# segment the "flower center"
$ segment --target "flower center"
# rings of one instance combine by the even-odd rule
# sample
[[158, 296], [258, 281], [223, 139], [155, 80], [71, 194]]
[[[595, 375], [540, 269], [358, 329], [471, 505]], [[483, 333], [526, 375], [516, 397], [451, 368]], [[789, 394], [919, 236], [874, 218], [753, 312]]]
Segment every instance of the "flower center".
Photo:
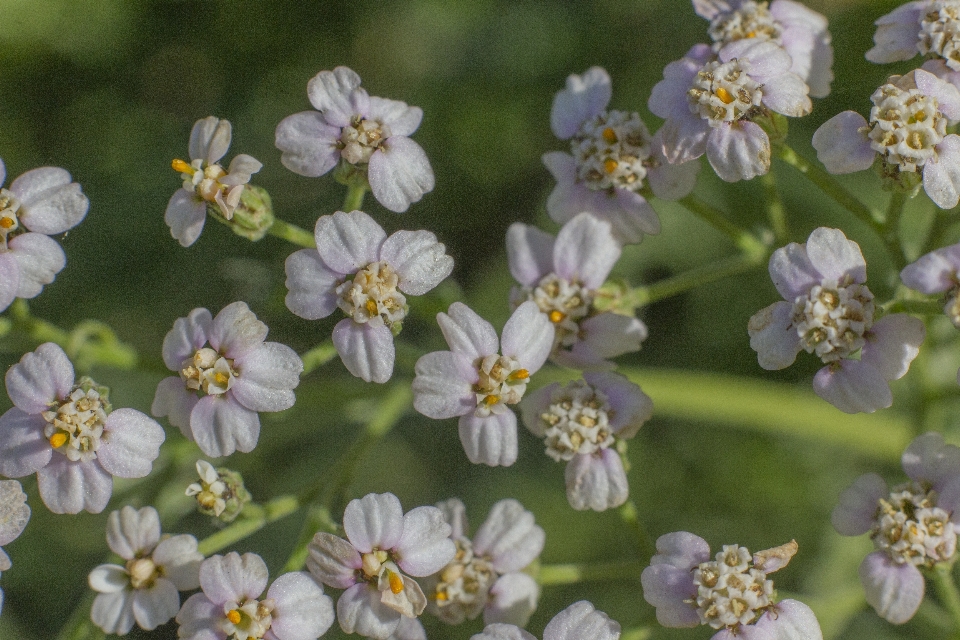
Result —
[[590, 313], [593, 301], [593, 293], [578, 282], [572, 282], [551, 273], [540, 280], [538, 284], [529, 294], [529, 298], [535, 301], [542, 312], [546, 314], [554, 326], [557, 346], [570, 347], [579, 341], [579, 321], [587, 317]]
[[611, 446], [615, 440], [610, 430], [609, 419], [612, 413], [605, 394], [595, 389], [583, 380], [576, 380], [552, 395], [550, 408], [539, 416], [548, 427], [545, 431], [546, 454], [556, 461], [567, 461], [579, 454], [591, 454]]
[[637, 113], [610, 111], [599, 115], [584, 123], [571, 141], [572, 154], [577, 162], [577, 178], [593, 190], [621, 188], [637, 191], [642, 187], [648, 169], [645, 164], [650, 158], [650, 134]]
[[781, 29], [779, 25], [769, 13], [767, 2], [756, 2], [749, 0], [734, 11], [722, 13], [714, 17], [708, 31], [714, 42], [713, 49], [717, 51], [727, 44], [741, 39], [754, 38], [773, 41], [780, 45]]
[[520, 368], [520, 364], [515, 358], [494, 354], [481, 359], [477, 364], [479, 380], [473, 387], [476, 394], [477, 406], [475, 413], [476, 417], [486, 417], [491, 413], [500, 414], [507, 410], [505, 405], [518, 403], [523, 396], [529, 377], [529, 373], [526, 369]]
[[435, 588], [434, 599], [441, 618], [448, 617], [461, 621], [460, 613], [468, 619], [474, 619], [482, 613], [489, 597], [490, 588], [498, 577], [488, 559], [474, 554], [471, 541], [463, 537], [455, 541], [457, 551], [453, 560], [438, 575], [439, 580]]
[[96, 389], [84, 389], [77, 387], [70, 394], [67, 401], [51, 405], [50, 409], [41, 414], [46, 423], [44, 434], [51, 446], [72, 461], [88, 461], [96, 459], [96, 452], [100, 446], [104, 437], [104, 426], [107, 416], [107, 407]]
[[693, 579], [698, 591], [695, 602], [701, 622], [717, 629], [751, 623], [767, 608], [773, 604], [773, 581], [767, 579], [765, 573], [753, 567], [750, 553], [746, 548], [735, 545], [725, 545], [722, 551], [716, 554], [716, 560], [702, 563], [693, 571]]
[[368, 163], [372, 155], [391, 134], [388, 125], [359, 116], [354, 116], [350, 124], [342, 129], [340, 138], [337, 144], [343, 159], [352, 164]]
[[196, 351], [193, 357], [183, 361], [180, 374], [185, 383], [187, 389], [195, 391], [200, 390], [207, 394], [216, 395], [226, 393], [232, 386], [238, 374], [233, 367], [233, 360], [223, 357], [212, 348], [205, 347]]
[[865, 285], [824, 279], [820, 285], [814, 286], [806, 296], [801, 295], [796, 298], [793, 313], [793, 322], [805, 350], [809, 353], [815, 353], [826, 363], [835, 362], [855, 352], [865, 344], [863, 334], [872, 327], [874, 311], [873, 295]]
[[937, 506], [938, 495], [935, 491], [927, 490], [915, 483], [911, 482], [895, 488], [886, 499], [879, 499], [877, 517], [871, 536], [877, 549], [885, 551], [895, 562], [931, 567], [937, 563], [950, 560], [956, 552], [957, 536], [949, 513]]
[[266, 599], [261, 601], [249, 600], [242, 603], [229, 602], [224, 605], [225, 618], [221, 622], [221, 629], [228, 637], [236, 640], [261, 639], [271, 627], [272, 621], [272, 613], [275, 607], [274, 599]]
[[746, 72], [745, 61], [735, 59], [725, 63], [716, 60], [706, 63], [698, 73], [688, 94], [691, 112], [697, 113], [713, 127], [717, 127], [726, 122], [732, 122], [745, 117], [750, 109], [760, 105], [762, 96], [761, 85], [750, 78]]
[[212, 512], [215, 517], [219, 517], [224, 511], [226, 507], [226, 500], [230, 493], [225, 482], [221, 480], [220, 475], [208, 462], [200, 460], [197, 464], [197, 469], [200, 474], [199, 482], [191, 483], [186, 489], [186, 496], [195, 496], [200, 508], [205, 511]]
[[936, 147], [946, 135], [947, 119], [939, 112], [937, 99], [923, 94], [917, 89], [903, 89], [889, 83], [880, 87], [871, 98], [874, 104], [870, 116], [871, 129], [868, 134], [871, 141], [871, 147], [880, 154], [885, 154], [888, 162], [898, 166], [900, 171], [915, 171], [936, 155]]
[[172, 168], [182, 174], [184, 189], [195, 193], [204, 200], [210, 202], [216, 202], [218, 194], [225, 193], [230, 190], [231, 186], [221, 184], [219, 179], [229, 174], [218, 164], [203, 166], [204, 162], [200, 159], [195, 159], [190, 164], [180, 159], [174, 159], [171, 164]]
[[960, 329], [960, 284], [948, 292], [944, 308], [944, 312], [956, 328]]
[[397, 289], [400, 277], [387, 262], [375, 262], [358, 271], [353, 280], [345, 282], [337, 287], [336, 291], [339, 297], [338, 305], [344, 313], [358, 323], [367, 323], [379, 317], [389, 328], [398, 330], [408, 310], [405, 298]]
[[960, 71], [960, 3], [955, 0], [932, 2], [927, 12], [921, 19], [917, 47], [921, 55], [934, 54], [943, 58], [947, 66], [956, 71]]
[[162, 576], [161, 569], [153, 562], [152, 558], [136, 558], [126, 562], [126, 569], [130, 577], [130, 584], [133, 589], [146, 589], [152, 587], [158, 577]]
[[404, 591], [404, 583], [398, 567], [390, 558], [389, 552], [383, 550], [375, 549], [370, 552], [361, 555], [362, 562], [361, 569], [363, 579], [376, 585], [380, 591], [388, 590], [396, 596]]
[[21, 206], [21, 202], [11, 192], [6, 189], [0, 189], [0, 252], [5, 252], [7, 248], [7, 243], [10, 238], [17, 231], [21, 229], [18, 217], [18, 212]]

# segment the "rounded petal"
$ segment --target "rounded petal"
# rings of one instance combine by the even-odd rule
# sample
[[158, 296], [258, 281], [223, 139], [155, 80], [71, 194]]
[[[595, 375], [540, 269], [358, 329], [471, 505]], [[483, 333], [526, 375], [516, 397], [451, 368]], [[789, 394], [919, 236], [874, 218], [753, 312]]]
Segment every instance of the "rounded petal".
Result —
[[511, 572], [500, 576], [490, 588], [490, 597], [484, 609], [483, 616], [484, 624], [506, 623], [523, 627], [528, 623], [530, 617], [536, 609], [540, 592], [539, 585], [532, 577], [525, 573]]
[[545, 627], [543, 635], [544, 640], [582, 640], [587, 637], [593, 640], [619, 640], [621, 628], [617, 622], [612, 620], [604, 613], [596, 610], [592, 604], [586, 601], [580, 601], [571, 605], [556, 615]]
[[82, 193], [80, 184], [71, 182], [71, 175], [65, 169], [50, 167], [41, 167], [26, 172], [13, 181], [9, 189], [21, 202], [21, 208], [18, 214], [25, 227], [33, 232], [50, 235], [62, 233], [75, 226], [83, 220], [89, 208], [89, 199]]
[[351, 543], [339, 537], [326, 532], [317, 532], [308, 546], [307, 569], [323, 583], [334, 588], [345, 589], [357, 583], [356, 571], [362, 567], [362, 559], [359, 553]]
[[960, 523], [960, 475], [955, 475], [944, 479], [937, 484], [936, 488], [939, 494], [937, 502], [937, 506], [951, 514], [951, 521], [955, 524]]
[[158, 543], [160, 539], [161, 527], [158, 512], [152, 507], [145, 507], [138, 510], [130, 506], [125, 506], [121, 510], [111, 512], [108, 517], [106, 532], [107, 543], [111, 550], [125, 560], [129, 560], [149, 554]]
[[380, 599], [380, 592], [374, 587], [366, 583], [359, 583], [347, 589], [340, 597], [337, 603], [337, 619], [344, 633], [354, 633], [378, 640], [387, 640], [396, 629], [401, 618], [401, 614], [382, 603]]
[[100, 465], [93, 462], [71, 462], [65, 456], [57, 455], [44, 467], [37, 471], [39, 493], [45, 505], [54, 513], [78, 513], [83, 510], [93, 513], [100, 513], [106, 506], [112, 492], [113, 478]]
[[547, 233], [535, 227], [521, 223], [514, 223], [508, 228], [506, 240], [508, 263], [511, 274], [521, 285], [532, 287], [536, 285], [542, 277], [554, 271], [553, 256], [554, 237]]
[[595, 366], [606, 359], [637, 351], [641, 348], [641, 344], [648, 336], [647, 326], [636, 317], [610, 312], [603, 312], [580, 322], [581, 340], [575, 344], [570, 353], [570, 360], [581, 366]]
[[517, 460], [518, 451], [516, 425], [516, 416], [512, 411], [508, 410], [501, 414], [492, 414], [481, 418], [472, 413], [461, 416], [458, 425], [460, 439], [469, 460], [475, 464], [485, 464], [489, 466], [510, 466]]
[[44, 429], [47, 424], [40, 415], [26, 413], [14, 406], [0, 417], [0, 475], [15, 478], [21, 477], [34, 473], [48, 464], [52, 457], [53, 449], [44, 435]]
[[656, 549], [658, 553], [651, 558], [651, 565], [668, 564], [687, 572], [695, 566], [710, 559], [711, 556], [709, 546], [705, 540], [692, 533], [680, 531], [661, 535], [656, 542]]
[[132, 629], [134, 622], [132, 591], [120, 591], [109, 593], [100, 593], [94, 600], [91, 610], [91, 621], [106, 633], [124, 635]]
[[671, 564], [658, 564], [654, 563], [644, 569], [641, 574], [641, 581], [644, 599], [656, 609], [657, 620], [662, 626], [674, 628], [693, 627], [701, 624], [696, 608], [685, 601], [696, 597], [697, 588], [694, 584], [690, 568], [681, 569]]
[[273, 412], [285, 410], [293, 406], [295, 399], [293, 390], [299, 383], [299, 377], [303, 370], [303, 362], [293, 349], [285, 345], [274, 342], [265, 342], [234, 361], [234, 366], [238, 373], [237, 379], [231, 390], [239, 403], [251, 410], [261, 412]]
[[392, 493], [375, 494], [371, 493], [360, 499], [351, 500], [344, 511], [343, 526], [348, 539], [359, 552], [368, 553], [374, 548], [385, 550], [393, 549], [401, 538], [404, 524], [402, 507], [398, 498]]
[[522, 420], [529, 431], [540, 439], [545, 436], [545, 423], [540, 417], [549, 407], [552, 402], [552, 395], [562, 387], [559, 383], [552, 383], [531, 393], [527, 393], [520, 403], [520, 409]]
[[152, 555], [153, 561], [163, 568], [164, 577], [170, 581], [178, 590], [185, 591], [200, 587], [199, 568], [204, 558], [199, 552], [196, 538], [188, 534], [181, 534], [166, 538], [157, 545]]
[[267, 587], [268, 571], [265, 563], [259, 555], [251, 553], [239, 554], [234, 551], [224, 555], [214, 555], [202, 562], [199, 574], [202, 591], [213, 603], [221, 605], [225, 603], [258, 598]]
[[792, 365], [802, 347], [796, 328], [793, 325], [793, 302], [779, 301], [761, 310], [751, 317], [748, 324], [748, 333], [750, 337], [750, 347], [757, 352], [759, 365], [766, 370], [779, 370]]
[[694, 160], [702, 156], [707, 150], [708, 137], [712, 129], [704, 119], [688, 111], [685, 97], [683, 102], [676, 106], [674, 111], [664, 124], [658, 133], [661, 141], [661, 152], [670, 164], [683, 164]]
[[452, 527], [445, 521], [442, 510], [431, 506], [420, 506], [403, 515], [403, 533], [394, 548], [398, 566], [406, 573], [415, 577], [424, 577], [438, 572], [453, 560], [457, 550], [450, 536]]
[[541, 368], [549, 355], [553, 345], [555, 330], [548, 317], [542, 313], [535, 302], [527, 301], [520, 305], [513, 313], [503, 328], [502, 341], [503, 355], [515, 357], [523, 368], [531, 375]]
[[935, 432], [929, 432], [915, 438], [904, 452], [901, 460], [904, 471], [912, 480], [919, 482], [930, 482], [937, 490], [943, 484], [954, 476], [960, 475], [960, 447], [945, 443], [942, 434]]
[[292, 572], [280, 576], [273, 582], [266, 596], [276, 602], [270, 629], [280, 640], [314, 640], [323, 634], [331, 627], [335, 617], [332, 599], [323, 593], [322, 587], [306, 572]]
[[923, 166], [923, 184], [925, 192], [936, 205], [942, 209], [950, 209], [956, 206], [960, 200], [960, 137], [955, 134], [948, 134], [937, 146], [937, 155]]
[[37, 349], [22, 356], [19, 362], [8, 370], [5, 377], [6, 390], [11, 400], [18, 409], [30, 414], [38, 414], [48, 410], [50, 404], [67, 397], [74, 383], [74, 368], [62, 348], [54, 343], [49, 342], [40, 345]]
[[257, 412], [249, 410], [233, 398], [232, 391], [222, 395], [209, 395], [200, 399], [194, 407], [190, 415], [190, 429], [194, 440], [206, 456], [214, 457], [227, 456], [238, 450], [245, 453], [254, 449], [259, 438], [260, 422]]
[[[723, 63], [735, 59], [749, 62], [747, 69], [749, 75], [755, 79], [761, 78], [765, 80], [775, 78], [788, 71], [792, 64], [789, 54], [778, 44], [769, 40], [758, 38], [745, 38], [731, 42], [724, 46], [718, 53], [718, 57]], [[764, 85], [764, 94], [767, 89]]]
[[409, 618], [405, 616], [401, 616], [400, 621], [394, 633], [390, 636], [389, 640], [427, 640], [427, 638], [424, 627], [417, 618]]
[[457, 498], [451, 498], [434, 505], [440, 510], [443, 515], [444, 521], [448, 523], [451, 527], [450, 537], [455, 540], [469, 535], [469, 530], [465, 506], [462, 501]]
[[801, 117], [810, 113], [812, 109], [812, 102], [809, 96], [810, 87], [796, 73], [788, 72], [767, 80], [763, 86], [762, 93], [762, 103], [773, 111], [791, 117]]
[[866, 264], [860, 249], [857, 243], [847, 239], [841, 230], [824, 227], [819, 227], [811, 233], [805, 246], [807, 255], [811, 264], [824, 278], [841, 280], [848, 275], [854, 282], [861, 283], [866, 282]]
[[31, 514], [31, 509], [26, 505], [27, 497], [18, 481], [14, 480], [0, 480], [0, 545], [8, 544], [17, 538], [22, 532], [26, 526]]
[[193, 356], [197, 350], [203, 347], [207, 342], [210, 334], [212, 322], [212, 315], [206, 308], [195, 308], [184, 318], [178, 318], [174, 323], [172, 330], [166, 334], [162, 348], [162, 353], [165, 365], [172, 371], [179, 372], [183, 366], [183, 361]]
[[380, 248], [386, 238], [386, 232], [367, 214], [358, 210], [347, 213], [339, 211], [334, 214], [320, 217], [315, 226], [315, 240], [320, 258], [331, 271], [344, 274], [353, 273], [380, 259]]
[[877, 155], [870, 145], [870, 139], [860, 130], [868, 124], [863, 116], [853, 111], [844, 111], [828, 120], [816, 130], [812, 139], [812, 144], [817, 153], [817, 158], [831, 174], [843, 174], [866, 170], [871, 167]]
[[707, 158], [719, 177], [728, 182], [750, 179], [767, 173], [770, 167], [771, 151], [769, 137], [759, 126], [752, 122], [744, 120], [722, 125], [712, 130], [707, 140], [706, 148]]
[[568, 502], [575, 510], [587, 510], [602, 511], [619, 506], [627, 500], [629, 487], [623, 465], [617, 452], [612, 449], [604, 449], [598, 454], [576, 455], [567, 464], [565, 475]]
[[152, 462], [158, 457], [160, 446], [165, 438], [164, 430], [158, 423], [139, 411], [127, 408], [119, 408], [110, 413], [104, 425], [104, 432], [110, 436], [97, 452], [97, 459], [106, 471], [117, 477], [128, 478], [138, 478], [147, 476], [152, 468]]
[[398, 287], [403, 293], [410, 295], [424, 295], [451, 274], [454, 264], [453, 258], [446, 254], [444, 245], [438, 242], [436, 236], [428, 231], [405, 231], [401, 230], [389, 236], [382, 246], [380, 252], [380, 259], [391, 265], [401, 278]]
[[918, 89], [925, 95], [936, 98], [937, 102], [937, 109], [951, 121], [960, 121], [960, 92], [957, 87], [934, 74], [922, 69], [915, 69], [914, 74], [914, 79]]
[[214, 318], [210, 326], [209, 341], [211, 346], [226, 357], [232, 359], [241, 358], [251, 351], [261, 346], [268, 332], [266, 325], [257, 319], [256, 315], [251, 311], [245, 302], [239, 301], [230, 304], [223, 308]]
[[482, 633], [471, 636], [470, 640], [536, 640], [535, 636], [525, 630], [518, 627], [513, 624], [497, 623], [489, 623], [484, 629]]
[[918, 27], [925, 7], [929, 6], [929, 2], [921, 1], [907, 2], [876, 21], [878, 28], [873, 37], [875, 46], [866, 52], [865, 56], [868, 61], [881, 64], [910, 59], [918, 54]]
[[924, 578], [918, 569], [910, 563], [899, 564], [890, 559], [884, 552], [875, 551], [865, 557], [859, 568], [859, 575], [865, 591], [866, 600], [882, 618], [894, 624], [902, 624], [911, 619], [916, 612], [923, 598], [925, 590]]
[[878, 409], [887, 408], [892, 405], [892, 394], [887, 381], [876, 367], [861, 361], [851, 360], [842, 360], [822, 368], [815, 376], [813, 382], [814, 391], [822, 398], [843, 412], [852, 414], [860, 412], [871, 413]]
[[839, 495], [837, 506], [832, 510], [831, 521], [835, 530], [843, 536], [856, 536], [870, 531], [874, 523], [879, 505], [878, 501], [888, 495], [888, 488], [886, 483], [878, 474], [870, 473], [859, 477], [854, 483]]
[[162, 380], [158, 385], [151, 408], [151, 414], [156, 417], [167, 417], [171, 425], [178, 427], [183, 435], [192, 441], [193, 437], [190, 425], [191, 414], [199, 399], [196, 394], [187, 390], [182, 379], [177, 376], [172, 376]]
[[900, 273], [901, 280], [905, 286], [929, 295], [947, 292], [956, 285], [955, 280], [960, 272], [960, 244], [956, 244], [933, 251], [922, 256], [914, 262], [906, 266]]
[[369, 102], [368, 117], [388, 125], [391, 135], [398, 136], [410, 136], [418, 129], [423, 117], [423, 111], [420, 107], [409, 106], [405, 102], [382, 98], [370, 95]]
[[686, 91], [690, 88], [694, 79], [704, 64], [714, 54], [708, 45], [699, 44], [691, 48], [685, 56], [679, 60], [668, 63], [663, 72], [664, 79], [655, 85], [648, 100], [648, 108], [657, 116], [668, 120], [682, 113], [681, 107], [686, 111], [688, 103]]
[[565, 224], [558, 234], [553, 247], [553, 260], [555, 273], [568, 281], [580, 281], [587, 289], [598, 289], [604, 282], [620, 256], [621, 250], [619, 243], [614, 239], [610, 224], [587, 213], [581, 213]]
[[344, 365], [351, 374], [367, 382], [385, 383], [391, 379], [395, 358], [394, 335], [384, 323], [357, 323], [351, 318], [346, 318], [337, 323], [332, 334], [332, 341]]
[[18, 264], [15, 258], [8, 252], [6, 253], [0, 253], [0, 313], [6, 310], [16, 297], [19, 289], [19, 283], [20, 277]]
[[54, 240], [45, 235], [37, 233], [27, 233], [16, 237], [9, 241], [10, 253], [17, 262], [19, 269], [19, 283], [16, 296], [27, 299], [33, 298], [40, 294], [44, 286], [53, 282], [56, 275], [66, 266], [66, 256], [59, 244]]
[[897, 380], [906, 374], [910, 364], [917, 356], [925, 335], [925, 327], [922, 321], [906, 314], [898, 313], [885, 316], [875, 323], [867, 333], [867, 341], [862, 350], [861, 360], [878, 369], [883, 377], [888, 380]]
[[660, 232], [660, 223], [657, 213], [643, 196], [627, 189], [614, 189], [612, 194], [606, 191], [587, 191], [583, 209], [610, 223], [615, 237], [620, 243], [627, 244], [640, 243], [644, 234], [655, 235]]
[[335, 167], [340, 157], [340, 152], [337, 146], [341, 132], [340, 127], [329, 124], [323, 114], [311, 111], [297, 113], [283, 119], [278, 125], [275, 132], [275, 146], [282, 152], [281, 163], [288, 169], [299, 175], [310, 177], [318, 177], [325, 174]]
[[444, 337], [452, 352], [461, 354], [471, 361], [497, 353], [499, 349], [499, 340], [493, 326], [464, 304], [460, 302], [455, 302], [450, 305], [447, 313], [437, 313], [437, 320]]
[[811, 287], [820, 284], [823, 277], [812, 264], [807, 253], [806, 245], [792, 243], [774, 251], [769, 261], [768, 270], [774, 285], [783, 298], [788, 302], [792, 302], [799, 296], [808, 294]]
[[700, 168], [700, 163], [691, 161], [678, 164], [670, 164], [662, 156], [662, 145], [658, 133], [654, 138], [654, 149], [660, 161], [658, 164], [648, 169], [647, 178], [649, 185], [656, 197], [667, 200], [677, 200], [689, 194], [695, 186]]
[[179, 637], [188, 640], [225, 640], [225, 633], [219, 628], [224, 616], [222, 605], [214, 604], [204, 593], [197, 593], [186, 600], [176, 617], [176, 621], [180, 626], [178, 630]]
[[150, 631], [165, 623], [176, 616], [180, 608], [179, 594], [175, 585], [169, 580], [161, 578], [155, 581], [153, 585], [147, 588], [137, 590], [132, 594], [133, 606], [133, 614], [137, 623], [143, 630]]
[[623, 376], [612, 372], [599, 371], [585, 373], [584, 378], [591, 386], [602, 391], [606, 396], [612, 412], [609, 424], [612, 432], [622, 439], [633, 438], [644, 423], [652, 417], [653, 411], [653, 403], [651, 398], [644, 393], [640, 387]]
[[769, 633], [771, 640], [823, 640], [823, 635], [816, 617], [811, 609], [807, 605], [795, 600], [787, 599], [777, 603], [773, 610], [765, 613], [753, 626], [759, 631]]
[[191, 160], [201, 159], [210, 164], [215, 163], [225, 155], [230, 145], [232, 137], [232, 126], [229, 121], [220, 119], [214, 116], [210, 116], [196, 122], [192, 129], [189, 144], [189, 152]]
[[494, 570], [501, 575], [522, 570], [535, 560], [543, 550], [545, 539], [545, 531], [535, 523], [534, 514], [526, 509], [518, 501], [511, 499], [503, 499], [494, 504], [487, 518], [477, 531], [473, 538], [473, 546], [476, 553], [489, 557]]
[[88, 584], [91, 589], [100, 593], [107, 593], [111, 594], [123, 591], [130, 584], [129, 575], [125, 568], [118, 565], [110, 564], [104, 564], [98, 566], [92, 570], [88, 576]]
[[573, 136], [583, 123], [604, 111], [609, 103], [612, 95], [611, 79], [602, 67], [594, 66], [581, 75], [572, 74], [567, 77], [565, 89], [557, 93], [554, 98], [550, 117], [552, 130], [559, 139], [564, 140]]
[[394, 135], [384, 142], [371, 157], [368, 167], [368, 175], [371, 192], [379, 203], [389, 210], [396, 212], [405, 212], [412, 203], [418, 202], [425, 194], [433, 190], [435, 183], [434, 173], [424, 150], [413, 140], [404, 136]]
[[286, 259], [285, 264], [287, 294], [285, 298], [285, 304], [290, 311], [299, 317], [311, 320], [327, 317], [338, 308], [337, 286], [345, 280], [344, 274], [334, 272], [325, 265], [315, 249], [303, 249], [293, 253]]
[[353, 97], [354, 91], [360, 88], [361, 80], [357, 73], [345, 66], [338, 66], [332, 71], [323, 70], [308, 82], [307, 93], [311, 104], [319, 111], [323, 112], [328, 121], [341, 127], [349, 124], [350, 119], [356, 112]]
[[476, 395], [471, 386], [479, 380], [477, 369], [468, 358], [460, 354], [447, 351], [427, 353], [418, 360], [415, 367], [416, 376], [412, 385], [414, 397], [413, 405], [416, 410], [425, 416], [436, 419], [442, 419], [460, 416], [475, 410], [477, 404]]
[[171, 235], [184, 247], [189, 247], [197, 240], [203, 229], [206, 217], [206, 202], [193, 193], [182, 188], [174, 193], [169, 202], [165, 211], [164, 220], [170, 229]]

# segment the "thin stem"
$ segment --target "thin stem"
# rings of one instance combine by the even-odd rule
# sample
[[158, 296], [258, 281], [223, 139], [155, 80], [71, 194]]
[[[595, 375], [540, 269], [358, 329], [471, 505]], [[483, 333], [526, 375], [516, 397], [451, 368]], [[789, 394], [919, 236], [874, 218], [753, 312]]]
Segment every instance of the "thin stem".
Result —
[[629, 500], [619, 508], [619, 513], [622, 520], [629, 526], [634, 537], [640, 558], [649, 558], [653, 556], [655, 552], [655, 546], [644, 528], [638, 518], [638, 511], [633, 500]]
[[332, 519], [328, 509], [323, 506], [313, 506], [309, 510], [297, 543], [293, 551], [284, 566], [283, 572], [301, 571], [305, 563], [308, 555], [308, 545], [318, 531], [324, 531], [328, 533], [335, 533], [339, 529]]
[[953, 578], [951, 567], [939, 566], [931, 574], [941, 603], [949, 613], [953, 621], [955, 638], [960, 637], [960, 593]]
[[328, 340], [301, 355], [304, 366], [304, 370], [302, 375], [306, 375], [314, 371], [333, 359], [337, 356], [337, 352], [331, 340]]
[[882, 237], [898, 270], [903, 268], [907, 263], [902, 247], [899, 240], [899, 233], [900, 219], [906, 200], [906, 194], [899, 192], [893, 192], [889, 201], [884, 225], [886, 230]]
[[916, 299], [902, 300], [897, 299], [880, 306], [884, 313], [895, 313], [902, 312], [928, 316], [937, 316], [943, 314], [943, 304], [934, 300], [914, 300]]
[[299, 509], [302, 504], [293, 496], [286, 495], [275, 498], [261, 507], [252, 508], [248, 506], [244, 511], [250, 511], [252, 515], [246, 516], [242, 512], [240, 519], [218, 532], [199, 542], [198, 551], [207, 557], [255, 533], [269, 524], [293, 513]]
[[651, 304], [655, 302], [722, 279], [747, 272], [763, 264], [766, 256], [766, 251], [762, 254], [743, 255], [725, 258], [660, 281], [651, 285], [635, 288], [628, 294], [635, 308]]
[[620, 640], [647, 640], [653, 636], [653, 630], [649, 627], [638, 627], [626, 630], [620, 635]]
[[344, 200], [343, 211], [349, 212], [362, 209], [362, 206], [365, 194], [367, 190], [366, 184], [350, 184]]
[[587, 581], [620, 580], [638, 580], [645, 565], [638, 561], [616, 561], [604, 563], [576, 563], [541, 565], [536, 576], [537, 582], [543, 586], [567, 585]]
[[767, 212], [776, 241], [778, 245], [786, 245], [789, 241], [789, 230], [787, 224], [787, 220], [786, 211], [776, 184], [776, 180], [772, 171], [761, 176], [761, 182], [766, 193], [766, 204]]
[[752, 253], [763, 247], [762, 243], [751, 233], [741, 228], [727, 219], [723, 213], [694, 195], [690, 194], [677, 202], [718, 230], [731, 238], [736, 246], [746, 253]]
[[302, 228], [279, 219], [275, 219], [268, 230], [269, 234], [286, 240], [296, 245], [306, 248], [315, 248], [316, 246], [314, 235], [310, 232]]

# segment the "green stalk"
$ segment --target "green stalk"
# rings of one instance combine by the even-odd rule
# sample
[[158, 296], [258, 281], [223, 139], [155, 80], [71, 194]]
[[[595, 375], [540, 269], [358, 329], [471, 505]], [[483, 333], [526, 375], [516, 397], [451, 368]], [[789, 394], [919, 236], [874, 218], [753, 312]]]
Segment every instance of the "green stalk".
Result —
[[542, 586], [550, 586], [574, 584], [587, 581], [620, 580], [639, 580], [642, 571], [646, 565], [638, 561], [616, 561], [603, 563], [577, 563], [541, 565], [536, 576], [537, 582]]
[[649, 558], [653, 556], [655, 552], [655, 546], [650, 537], [638, 519], [638, 511], [633, 500], [628, 500], [625, 504], [620, 507], [618, 511], [622, 520], [629, 526], [635, 540], [640, 558]]
[[306, 375], [314, 371], [333, 359], [337, 356], [337, 352], [331, 340], [328, 340], [301, 355], [301, 358], [304, 364], [304, 369], [302, 375]]
[[901, 270], [907, 263], [899, 238], [899, 227], [900, 219], [906, 200], [906, 194], [900, 191], [896, 191], [891, 194], [884, 223], [885, 231], [882, 238], [898, 270]]
[[762, 242], [753, 234], [741, 228], [727, 219], [724, 214], [709, 204], [701, 200], [697, 196], [690, 194], [677, 202], [715, 228], [732, 239], [735, 245], [745, 253], [750, 254], [766, 250]]
[[660, 281], [648, 286], [636, 287], [627, 294], [635, 309], [704, 285], [747, 272], [765, 263], [766, 255], [766, 249], [761, 253], [748, 254], [725, 258]]
[[933, 580], [940, 601], [953, 620], [954, 638], [960, 638], [960, 593], [954, 580], [952, 573], [952, 568], [948, 566], [937, 566], [930, 574]]
[[316, 248], [316, 243], [312, 233], [295, 225], [286, 222], [276, 218], [268, 230], [269, 234], [288, 241], [298, 246], [306, 248]]
[[344, 200], [343, 211], [349, 212], [362, 209], [364, 197], [367, 190], [366, 184], [349, 184], [347, 193]]
[[206, 557], [216, 553], [237, 542], [246, 538], [260, 530], [267, 525], [295, 512], [300, 508], [301, 504], [294, 496], [285, 495], [275, 498], [263, 506], [248, 506], [243, 510], [251, 515], [242, 512], [239, 519], [227, 527], [201, 541], [198, 546], [198, 551]]
[[767, 213], [777, 244], [781, 246], [789, 243], [789, 233], [785, 208], [776, 185], [776, 179], [771, 171], [759, 177], [766, 193]]
[[917, 300], [913, 299], [901, 300], [897, 299], [880, 306], [884, 314], [903, 312], [919, 315], [930, 316], [938, 316], [943, 314], [943, 304], [935, 300]]

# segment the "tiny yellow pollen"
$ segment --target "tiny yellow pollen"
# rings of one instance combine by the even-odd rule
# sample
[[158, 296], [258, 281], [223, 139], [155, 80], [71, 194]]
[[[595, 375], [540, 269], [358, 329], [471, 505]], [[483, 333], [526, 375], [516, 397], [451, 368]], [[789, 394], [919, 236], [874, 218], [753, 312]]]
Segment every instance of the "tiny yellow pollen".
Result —
[[509, 380], [514, 381], [520, 380], [524, 380], [528, 379], [530, 375], [527, 369], [518, 369], [509, 375]]
[[216, 383], [221, 386], [226, 384], [229, 380], [229, 376], [222, 372], [216, 372], [214, 376]]
[[612, 173], [616, 171], [619, 165], [617, 161], [612, 159], [608, 159], [604, 161], [604, 170], [608, 173]]
[[49, 442], [51, 446], [56, 449], [64, 445], [68, 438], [66, 434], [62, 432], [57, 432], [49, 438]]
[[238, 624], [241, 620], [241, 613], [237, 610], [230, 610], [226, 615], [227, 619], [234, 625]]
[[715, 90], [715, 95], [725, 104], [729, 104], [733, 102], [735, 98], [727, 89], [721, 87]]
[[376, 302], [372, 299], [368, 299], [365, 304], [365, 307], [368, 313], [372, 316], [378, 314], [378, 308]]
[[745, 38], [752, 38], [756, 36], [757, 34], [757, 32], [755, 31], [751, 31], [744, 35]]
[[435, 600], [440, 601], [446, 601], [448, 598], [446, 592], [442, 591], [438, 591], [435, 596]]
[[0, 228], [9, 229], [14, 226], [14, 219], [7, 217], [3, 217], [5, 218], [0, 218]]
[[486, 396], [483, 401], [487, 405], [493, 405], [500, 401], [500, 396], [491, 394]]
[[176, 171], [182, 173], [194, 174], [196, 170], [188, 163], [183, 160], [179, 159], [174, 159], [171, 163], [171, 167]]
[[549, 320], [555, 324], [559, 323], [565, 319], [566, 315], [558, 310], [555, 310], [550, 312], [549, 316]]
[[603, 130], [602, 135], [605, 140], [609, 143], [613, 143], [617, 142], [617, 136], [615, 131], [610, 127], [608, 127]]
[[390, 589], [393, 594], [398, 594], [402, 592], [404, 588], [403, 580], [400, 575], [392, 571], [388, 571], [388, 578]]

